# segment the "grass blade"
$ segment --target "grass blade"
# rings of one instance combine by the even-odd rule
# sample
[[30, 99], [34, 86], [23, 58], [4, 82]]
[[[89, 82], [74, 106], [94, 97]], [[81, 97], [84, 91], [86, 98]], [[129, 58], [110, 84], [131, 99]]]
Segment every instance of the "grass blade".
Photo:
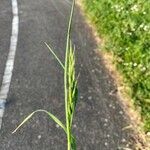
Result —
[[13, 134], [23, 125], [36, 113], [39, 112], [46, 112], [44, 113], [48, 114], [48, 116], [62, 128], [65, 132], [66, 134], [66, 128], [62, 122], [56, 117], [51, 113], [45, 110], [41, 109], [40, 109], [38, 110], [37, 110], [33, 112], [24, 119], [21, 123], [12, 133]]
[[25, 118], [21, 123], [12, 133], [13, 134], [23, 125], [33, 116], [35, 112], [32, 113]]
[[47, 47], [56, 59], [63, 69], [65, 68], [63, 64], [56, 54], [54, 52], [50, 46], [45, 42], [44, 42]]

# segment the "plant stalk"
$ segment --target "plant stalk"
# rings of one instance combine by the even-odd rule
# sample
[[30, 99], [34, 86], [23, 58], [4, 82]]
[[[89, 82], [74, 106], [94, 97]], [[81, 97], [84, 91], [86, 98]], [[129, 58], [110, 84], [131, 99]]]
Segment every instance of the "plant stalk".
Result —
[[68, 62], [70, 43], [70, 35], [72, 20], [74, 8], [75, 2], [75, 0], [73, 0], [73, 4], [72, 5], [70, 17], [68, 27], [67, 36], [66, 47], [65, 62], [64, 77], [64, 84], [65, 100], [65, 108], [66, 118], [66, 122], [67, 138], [67, 150], [71, 150], [71, 140], [72, 142], [71, 137], [72, 139], [71, 135], [72, 137], [71, 130], [70, 118], [69, 114], [70, 116], [69, 112], [70, 112], [69, 108], [69, 104], [68, 100], [69, 102], [68, 83]]

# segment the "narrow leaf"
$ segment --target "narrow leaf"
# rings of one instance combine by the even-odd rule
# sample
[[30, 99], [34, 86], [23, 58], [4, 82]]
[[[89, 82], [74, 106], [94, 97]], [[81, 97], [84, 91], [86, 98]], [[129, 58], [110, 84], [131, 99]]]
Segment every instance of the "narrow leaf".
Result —
[[36, 113], [39, 112], [46, 112], [44, 113], [48, 114], [48, 116], [62, 128], [65, 132], [66, 134], [66, 128], [62, 122], [56, 117], [51, 113], [45, 110], [40, 109], [38, 110], [37, 110], [33, 112], [22, 121], [22, 123], [11, 133], [13, 134], [23, 125]]
[[45, 42], [44, 42], [47, 47], [56, 59], [63, 69], [65, 68], [63, 64], [56, 54], [54, 52], [50, 46]]
[[35, 112], [32, 113], [25, 118], [22, 122], [12, 133], [13, 134], [24, 124], [33, 116]]

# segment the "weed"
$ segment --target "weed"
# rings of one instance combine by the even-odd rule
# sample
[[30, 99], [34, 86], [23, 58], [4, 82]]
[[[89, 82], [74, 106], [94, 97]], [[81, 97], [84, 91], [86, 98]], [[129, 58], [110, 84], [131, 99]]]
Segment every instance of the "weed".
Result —
[[40, 109], [33, 112], [23, 120], [23, 122], [11, 133], [14, 133], [24, 124], [36, 113], [39, 112], [43, 112], [45, 113], [62, 128], [66, 134], [67, 138], [67, 150], [76, 150], [76, 143], [75, 138], [72, 133], [72, 126], [73, 118], [76, 106], [78, 95], [77, 84], [77, 80], [75, 76], [75, 46], [72, 44], [70, 36], [72, 20], [74, 9], [75, 4], [75, 0], [74, 0], [72, 6], [69, 23], [67, 37], [66, 46], [65, 63], [64, 65], [55, 53], [47, 43], [45, 43], [48, 48], [53, 55], [56, 59], [64, 71], [64, 84], [65, 102], [65, 110], [66, 120], [66, 124], [64, 125], [59, 119], [49, 112], [45, 110]]

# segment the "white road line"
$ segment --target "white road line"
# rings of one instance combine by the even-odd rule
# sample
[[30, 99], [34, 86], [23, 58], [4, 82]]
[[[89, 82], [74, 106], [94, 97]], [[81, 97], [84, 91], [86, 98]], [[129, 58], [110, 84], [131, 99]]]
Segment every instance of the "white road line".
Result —
[[14, 64], [15, 57], [17, 45], [18, 40], [19, 24], [18, 7], [18, 5], [17, 0], [11, 0], [12, 4], [12, 13], [13, 17], [12, 22], [12, 32], [10, 40], [10, 47], [8, 56], [6, 64], [3, 78], [2, 83], [2, 85], [0, 91], [0, 130], [1, 128], [3, 115], [4, 113], [6, 100], [7, 98], [10, 86], [12, 75]]

